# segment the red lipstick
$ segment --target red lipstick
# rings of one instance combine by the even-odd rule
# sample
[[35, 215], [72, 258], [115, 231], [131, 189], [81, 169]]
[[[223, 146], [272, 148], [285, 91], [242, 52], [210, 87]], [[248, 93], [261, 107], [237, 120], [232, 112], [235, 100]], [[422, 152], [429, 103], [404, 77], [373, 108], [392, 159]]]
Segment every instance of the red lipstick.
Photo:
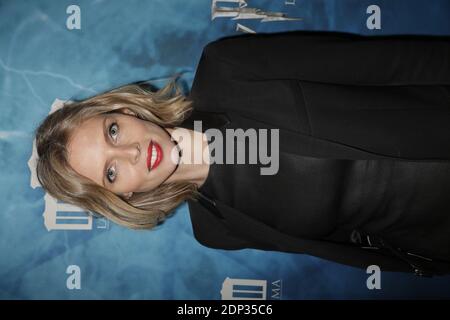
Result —
[[158, 143], [151, 141], [150, 142], [148, 147], [147, 160], [147, 167], [149, 171], [153, 170], [154, 169], [158, 166], [162, 159], [163, 155], [161, 147]]

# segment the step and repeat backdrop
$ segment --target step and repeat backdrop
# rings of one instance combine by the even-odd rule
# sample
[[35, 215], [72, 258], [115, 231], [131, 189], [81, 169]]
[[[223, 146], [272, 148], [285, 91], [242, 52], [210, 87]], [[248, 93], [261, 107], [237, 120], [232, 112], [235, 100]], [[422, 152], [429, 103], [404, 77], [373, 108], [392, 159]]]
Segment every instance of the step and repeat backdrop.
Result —
[[450, 297], [450, 277], [419, 278], [411, 274], [383, 272], [353, 268], [306, 255], [248, 249], [232, 251], [213, 249], [202, 246], [194, 238], [187, 204], [180, 205], [173, 217], [153, 231], [132, 231], [101, 218], [93, 218], [81, 209], [54, 199], [43, 191], [35, 176], [36, 151], [33, 147], [33, 131], [42, 119], [65, 100], [85, 98], [126, 83], [145, 80], [161, 88], [172, 74], [181, 73], [180, 81], [187, 94], [190, 89], [203, 46], [211, 41], [227, 35], [295, 30], [332, 30], [370, 35], [389, 34], [415, 34], [450, 35], [450, 3], [446, 0], [225, 0], [142, 0], [30, 1], [13, 0], [0, 2], [0, 299], [240, 299], [330, 299], [425, 298]]

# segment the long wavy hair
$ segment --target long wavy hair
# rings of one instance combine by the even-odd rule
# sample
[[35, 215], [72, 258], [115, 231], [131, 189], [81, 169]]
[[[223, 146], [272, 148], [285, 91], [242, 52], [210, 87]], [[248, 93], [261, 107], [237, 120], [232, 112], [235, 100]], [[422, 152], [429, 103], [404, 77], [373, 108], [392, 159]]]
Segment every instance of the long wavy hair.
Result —
[[79, 174], [69, 165], [67, 145], [71, 134], [82, 122], [96, 115], [117, 112], [124, 108], [128, 108], [135, 113], [138, 118], [150, 121], [166, 128], [176, 126], [189, 116], [193, 109], [192, 102], [183, 95], [180, 88], [176, 82], [176, 78], [172, 78], [162, 89], [152, 91], [153, 87], [145, 83], [135, 83], [122, 86], [84, 100], [77, 100], [66, 102], [63, 107], [48, 115], [35, 130], [36, 142], [38, 157], [36, 171], [38, 179], [43, 188], [53, 197], [61, 201], [75, 205], [86, 210], [92, 214], [98, 214], [120, 225], [133, 229], [150, 229], [162, 223], [185, 200], [198, 198], [197, 184], [186, 182], [173, 182], [161, 185], [152, 191], [135, 193], [128, 199], [114, 193]]

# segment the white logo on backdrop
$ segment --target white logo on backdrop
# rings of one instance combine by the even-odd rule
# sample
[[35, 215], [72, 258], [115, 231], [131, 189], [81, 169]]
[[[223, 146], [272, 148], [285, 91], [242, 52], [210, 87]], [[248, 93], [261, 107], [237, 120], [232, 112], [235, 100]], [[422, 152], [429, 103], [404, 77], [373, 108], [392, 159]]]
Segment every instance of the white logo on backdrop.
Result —
[[270, 299], [274, 299], [279, 300], [282, 296], [282, 281], [281, 279], [273, 281], [270, 288], [268, 288], [267, 280], [251, 279], [235, 279], [227, 277], [222, 284], [221, 295], [222, 300], [267, 300], [268, 290], [272, 292], [271, 293]]
[[267, 280], [239, 279], [235, 279], [227, 277], [224, 281], [222, 285], [221, 296], [223, 300], [267, 300]]
[[[304, 20], [301, 18], [289, 18], [285, 13], [279, 12], [264, 11], [258, 8], [248, 7], [248, 4], [246, 0], [212, 0], [211, 7], [211, 20], [222, 17], [231, 18], [231, 20], [256, 19], [260, 19], [260, 22], [287, 21], [293, 21]], [[241, 24], [237, 23], [236, 30], [248, 33], [256, 33], [254, 30]], [[286, 5], [295, 5], [295, 0], [284, 3]], [[229, 6], [218, 6], [217, 3], [221, 3]], [[234, 3], [234, 6], [230, 6], [229, 3]]]
[[[76, 206], [59, 201], [46, 193], [44, 197], [45, 205], [45, 209], [43, 214], [44, 220], [44, 224], [48, 231], [55, 230], [92, 230], [93, 226], [93, 216], [83, 209]], [[31, 173], [30, 182], [30, 186], [34, 189], [41, 186], [37, 178], [36, 170], [36, 166], [38, 158], [36, 146], [36, 142], [34, 139], [32, 154], [28, 162], [28, 166]], [[96, 223], [97, 229], [108, 229], [109, 225], [109, 221], [103, 218], [97, 218]], [[50, 114], [59, 109], [63, 106], [64, 102], [63, 100], [55, 99], [51, 107]]]

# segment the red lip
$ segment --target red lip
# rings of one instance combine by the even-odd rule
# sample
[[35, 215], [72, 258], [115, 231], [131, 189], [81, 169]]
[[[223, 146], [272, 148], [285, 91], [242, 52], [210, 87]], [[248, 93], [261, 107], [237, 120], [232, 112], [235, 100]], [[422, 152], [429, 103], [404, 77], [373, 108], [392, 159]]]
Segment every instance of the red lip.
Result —
[[[154, 169], [158, 166], [162, 159], [163, 154], [160, 146], [158, 143], [151, 141], [150, 142], [148, 147], [147, 162], [147, 167], [149, 171], [150, 171]], [[156, 158], [154, 163], [152, 167], [151, 165], [152, 149], [154, 145], [156, 152]]]

